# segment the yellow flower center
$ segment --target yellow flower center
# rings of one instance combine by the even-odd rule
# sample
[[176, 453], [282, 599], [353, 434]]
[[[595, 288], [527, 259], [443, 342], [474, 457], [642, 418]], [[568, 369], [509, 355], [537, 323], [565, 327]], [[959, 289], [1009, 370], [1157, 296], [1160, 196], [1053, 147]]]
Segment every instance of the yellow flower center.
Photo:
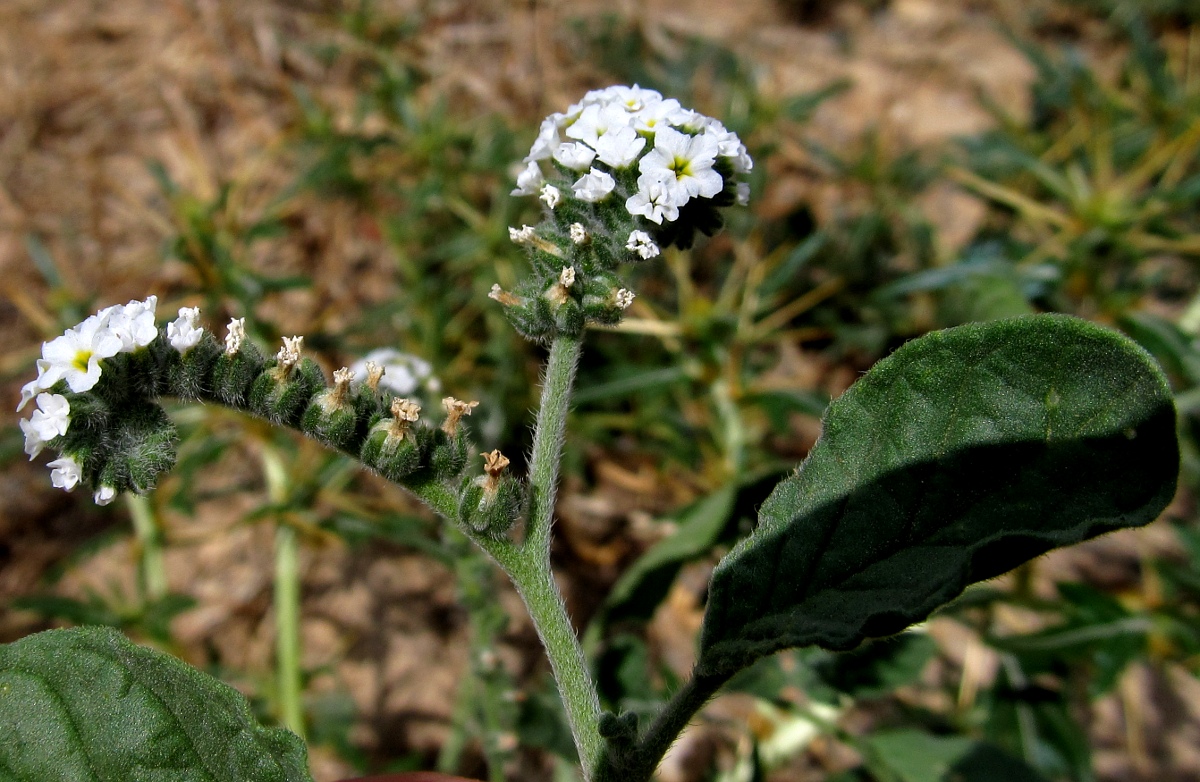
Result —
[[88, 371], [90, 359], [93, 354], [91, 350], [78, 350], [72, 362], [72, 367], [77, 369], [82, 372], [86, 373]]

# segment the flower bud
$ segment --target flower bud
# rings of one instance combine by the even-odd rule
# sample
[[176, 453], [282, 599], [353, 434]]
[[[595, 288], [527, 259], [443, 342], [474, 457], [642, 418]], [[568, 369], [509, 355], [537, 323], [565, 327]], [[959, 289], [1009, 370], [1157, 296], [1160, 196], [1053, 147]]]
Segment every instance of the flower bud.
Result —
[[357, 452], [357, 446], [365, 429], [365, 417], [360, 419], [350, 387], [353, 372], [346, 367], [334, 372], [334, 386], [315, 395], [301, 418], [301, 430], [329, 446], [351, 453]]
[[506, 472], [509, 461], [501, 452], [496, 450], [482, 455], [485, 461], [485, 475], [472, 479], [465, 479], [460, 490], [459, 509], [459, 522], [475, 532], [495, 539], [504, 536], [520, 518], [524, 512], [525, 492], [522, 484]]
[[231, 352], [227, 349], [219, 355], [213, 366], [211, 377], [211, 394], [216, 400], [236, 408], [245, 408], [249, 399], [251, 387], [262, 372], [266, 362], [262, 354], [253, 343], [237, 341], [238, 350]]
[[194, 329], [190, 336], [194, 337], [185, 351], [180, 351], [164, 336], [151, 345], [160, 373], [163, 377], [162, 389], [165, 394], [191, 401], [200, 400], [212, 394], [212, 378], [217, 361], [224, 353], [223, 347], [209, 331]]
[[422, 426], [414, 426], [419, 420], [420, 406], [412, 400], [395, 397], [390, 404], [391, 417], [379, 420], [371, 429], [360, 453], [360, 460], [394, 482], [400, 482], [421, 468], [426, 453], [430, 445], [431, 435], [428, 429]]
[[268, 364], [252, 385], [249, 397], [249, 410], [274, 423], [298, 427], [303, 412], [315, 394], [325, 386], [325, 378], [319, 366], [310, 359], [289, 354]]

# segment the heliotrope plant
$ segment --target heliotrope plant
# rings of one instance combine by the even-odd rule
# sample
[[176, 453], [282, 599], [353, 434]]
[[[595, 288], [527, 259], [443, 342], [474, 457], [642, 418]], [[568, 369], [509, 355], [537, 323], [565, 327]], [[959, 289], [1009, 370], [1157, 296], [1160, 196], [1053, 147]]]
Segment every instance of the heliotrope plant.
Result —
[[[487, 552], [516, 584], [543, 642], [564, 703], [585, 779], [645, 781], [691, 717], [737, 671], [783, 648], [812, 645], [843, 651], [921, 620], [976, 581], [993, 577], [1047, 550], [1153, 520], [1173, 496], [1178, 462], [1173, 401], [1161, 372], [1145, 352], [1120, 335], [1077, 319], [1046, 315], [964, 326], [914, 340], [877, 365], [826, 411], [823, 435], [804, 462], [763, 504], [757, 529], [722, 560], [713, 574], [694, 674], [656, 718], [643, 726], [633, 714], [603, 713], [588, 665], [555, 585], [549, 558], [556, 483], [575, 372], [587, 324], [617, 324], [635, 296], [617, 271], [720, 228], [720, 209], [745, 201], [751, 161], [740, 139], [717, 122], [638, 86], [598, 90], [543, 124], [513, 191], [541, 201], [542, 222], [510, 229], [513, 241], [527, 248], [530, 272], [510, 291], [495, 285], [491, 294], [520, 333], [549, 349], [528, 475], [516, 476], [499, 450], [475, 460], [462, 420], [478, 404], [447, 396], [437, 425], [410, 394], [417, 371], [390, 387], [381, 360], [333, 372], [332, 385], [295, 336], [268, 352], [247, 341], [242, 320], [233, 319], [218, 340], [193, 308], [155, 329], [155, 298], [103, 310], [44, 346], [37, 377], [22, 392], [21, 407], [36, 399], [37, 408], [23, 424], [29, 456], [53, 448], [51, 481], [65, 489], [86, 484], [102, 504], [122, 492], [146, 492], [174, 460], [175, 429], [157, 402], [162, 396], [223, 404], [301, 431], [408, 489]], [[163, 655], [134, 647], [113, 631], [86, 629], [39, 634], [0, 649], [0, 736], [0, 775], [7, 779], [142, 778], [133, 772], [151, 768], [215, 780], [306, 780], [302, 743], [288, 732], [262, 730], [233, 691]]]

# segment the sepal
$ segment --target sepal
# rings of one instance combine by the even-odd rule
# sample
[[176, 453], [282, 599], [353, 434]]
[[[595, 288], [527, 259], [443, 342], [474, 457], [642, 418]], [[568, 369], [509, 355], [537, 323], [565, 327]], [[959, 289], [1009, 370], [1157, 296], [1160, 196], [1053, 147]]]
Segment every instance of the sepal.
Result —
[[160, 406], [154, 403], [144, 402], [115, 412], [100, 442], [81, 441], [64, 449], [81, 465], [84, 479], [95, 488], [110, 487], [117, 492], [130, 491], [143, 494], [154, 488], [160, 475], [173, 467], [176, 459], [175, 443], [178, 438], [177, 430]]
[[374, 426], [368, 435], [361, 450], [359, 458], [362, 463], [375, 470], [389, 480], [399, 483], [420, 469], [422, 460], [422, 449], [417, 432], [425, 431], [423, 427], [410, 429], [402, 438], [391, 433], [392, 423], [385, 418]]
[[351, 453], [355, 453], [365, 431], [365, 419], [361, 419], [350, 400], [339, 405], [331, 401], [331, 397], [336, 393], [332, 388], [315, 395], [302, 416], [300, 423], [301, 431], [329, 446]]
[[449, 436], [439, 429], [433, 433], [433, 444], [429, 462], [429, 466], [434, 476], [441, 480], [446, 480], [454, 478], [461, 474], [467, 465], [469, 445], [467, 439], [461, 432], [453, 436]]
[[304, 358], [287, 372], [273, 359], [252, 384], [249, 396], [249, 409], [273, 423], [297, 427], [305, 409], [315, 394], [325, 386], [324, 374], [318, 365], [310, 359]]
[[223, 352], [217, 359], [213, 366], [211, 392], [216, 400], [235, 408], [244, 409], [247, 405], [252, 385], [263, 371], [266, 361], [261, 351], [247, 340], [236, 353]]
[[[524, 488], [521, 482], [509, 475], [503, 475], [493, 479], [490, 475], [473, 478], [465, 478], [461, 487], [458, 514], [460, 523], [476, 533], [495, 538], [503, 537], [523, 515], [525, 496]], [[493, 486], [487, 485], [490, 480]]]
[[206, 330], [198, 343], [181, 354], [163, 336], [152, 345], [163, 380], [162, 386], [164, 394], [190, 401], [198, 401], [213, 395], [215, 368], [224, 351], [213, 335]]

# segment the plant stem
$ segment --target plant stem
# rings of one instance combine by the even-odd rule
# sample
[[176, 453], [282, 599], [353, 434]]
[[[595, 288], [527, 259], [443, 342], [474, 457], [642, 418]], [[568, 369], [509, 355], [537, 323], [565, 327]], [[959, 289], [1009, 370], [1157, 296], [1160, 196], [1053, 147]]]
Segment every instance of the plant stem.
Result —
[[305, 735], [303, 712], [301, 702], [300, 638], [299, 634], [300, 590], [298, 559], [299, 544], [296, 529], [281, 522], [276, 528], [275, 547], [276, 562], [274, 592], [274, 603], [277, 638], [277, 669], [281, 715], [283, 724], [303, 739]]
[[542, 554], [548, 561], [554, 505], [567, 413], [569, 408], [575, 374], [582, 346], [582, 340], [560, 337], [552, 342], [546, 366], [540, 407], [537, 419], [530, 466], [531, 504], [524, 546], [525, 551]]
[[[302, 679], [300, 667], [300, 602], [299, 543], [297, 531], [280, 518], [276, 525], [275, 541], [274, 614], [275, 612], [277, 681], [282, 724], [304, 740], [306, 734], [301, 700], [302, 690]], [[283, 506], [288, 500], [289, 488], [287, 471], [277, 451], [267, 442], [261, 442], [261, 453], [269, 500], [276, 506]]]
[[150, 499], [127, 492], [126, 501], [141, 551], [141, 573], [145, 597], [148, 602], [158, 601], [167, 595], [168, 587], [163, 556], [163, 548], [162, 533], [154, 514]]
[[524, 551], [506, 568], [524, 602], [545, 649], [568, 719], [585, 778], [591, 779], [602, 755], [603, 741], [599, 733], [600, 705], [586, 660], [558, 589], [547, 558], [532, 557]]
[[545, 649], [564, 705], [585, 778], [590, 779], [602, 756], [603, 742], [599, 733], [600, 705], [585, 656], [558, 590], [550, 564], [551, 528], [564, 429], [577, 365], [582, 345], [580, 340], [559, 337], [552, 342], [547, 363], [530, 464], [530, 510], [523, 544], [518, 547], [507, 541], [474, 536], [475, 540], [507, 571], [524, 602]]
[[694, 673], [692, 678], [674, 695], [639, 741], [629, 757], [629, 762], [623, 768], [622, 779], [637, 782], [650, 779], [666, 752], [686, 727], [690, 720], [713, 696], [732, 674], [720, 674], [705, 676]]

